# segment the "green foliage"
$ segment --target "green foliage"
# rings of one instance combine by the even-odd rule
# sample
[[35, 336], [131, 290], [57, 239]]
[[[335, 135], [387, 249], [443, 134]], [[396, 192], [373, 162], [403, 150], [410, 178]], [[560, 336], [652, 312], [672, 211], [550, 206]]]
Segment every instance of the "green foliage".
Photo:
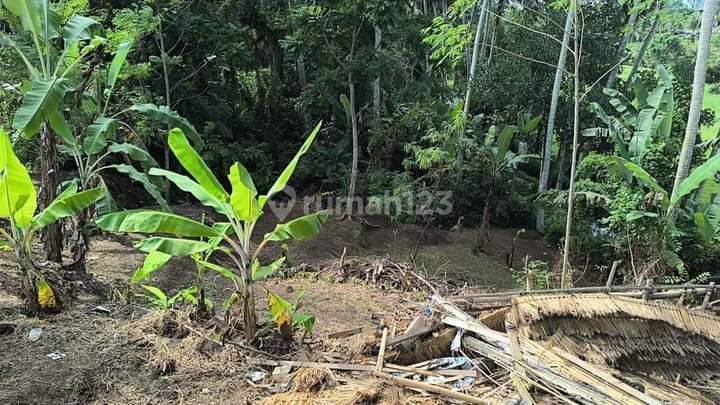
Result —
[[77, 184], [73, 183], [45, 208], [40, 213], [35, 213], [37, 206], [37, 192], [26, 169], [20, 162], [12, 148], [9, 136], [0, 128], [0, 217], [9, 221], [10, 225], [9, 232], [0, 227], [0, 240], [5, 248], [13, 251], [18, 268], [23, 278], [23, 294], [30, 310], [44, 309], [55, 310], [60, 304], [51, 285], [35, 269], [32, 259], [32, 244], [37, 233], [49, 225], [68, 217], [76, 215], [91, 205], [103, 195], [103, 189], [97, 188], [77, 192]]
[[519, 288], [526, 288], [528, 284], [527, 280], [528, 274], [532, 277], [531, 285], [537, 290], [552, 288], [552, 274], [547, 262], [540, 260], [533, 260], [528, 262], [524, 268], [519, 270], [512, 270], [512, 276]]
[[[138, 243], [138, 247], [150, 254], [158, 252], [173, 256], [190, 255], [196, 263], [198, 274], [196, 285], [202, 292], [203, 275], [206, 270], [211, 270], [232, 281], [236, 285], [235, 299], [227, 302], [242, 301], [246, 312], [252, 310], [245, 318], [249, 342], [254, 338], [255, 323], [247, 319], [254, 319], [251, 284], [254, 280], [269, 276], [283, 264], [280, 260], [266, 266], [261, 266], [257, 256], [266, 244], [275, 241], [306, 239], [318, 233], [321, 225], [328, 216], [324, 213], [310, 214], [277, 226], [275, 231], [269, 233], [255, 249], [251, 251], [251, 237], [266, 201], [285, 187], [303, 154], [307, 152], [320, 129], [319, 123], [297, 153], [266, 194], [259, 196], [249, 173], [239, 163], [232, 166], [229, 178], [234, 191], [229, 194], [188, 141], [181, 129], [170, 130], [169, 142], [172, 153], [193, 178], [166, 171], [155, 170], [154, 173], [164, 176], [183, 190], [190, 192], [200, 203], [217, 211], [226, 222], [216, 224], [212, 227], [188, 218], [164, 212], [145, 210], [125, 211], [105, 215], [96, 220], [99, 228], [113, 232], [134, 232], [148, 234], [168, 234], [179, 237], [175, 239], [153, 236]], [[231, 258], [236, 267], [232, 270], [210, 261], [215, 251], [223, 253]], [[153, 256], [146, 267], [140, 268], [140, 274], [150, 274], [167, 261], [157, 260]], [[219, 246], [222, 241], [229, 243], [231, 249]], [[234, 232], [237, 240], [230, 238]]]
[[299, 311], [302, 305], [302, 299], [305, 291], [301, 290], [298, 294], [293, 304], [292, 304], [268, 289], [268, 300], [271, 319], [275, 324], [281, 336], [286, 340], [292, 340], [295, 330], [302, 330], [305, 334], [312, 333], [315, 322], [315, 316], [309, 313]]
[[162, 310], [167, 310], [173, 308], [176, 303], [181, 301], [188, 304], [197, 305], [198, 303], [198, 291], [196, 287], [192, 287], [181, 290], [169, 298], [164, 291], [157, 287], [148, 285], [140, 285], [146, 293], [139, 293], [135, 295], [144, 298], [153, 306]]
[[600, 135], [606, 131], [613, 139], [618, 155], [637, 164], [643, 164], [645, 156], [654, 144], [665, 141], [671, 136], [673, 117], [675, 110], [675, 102], [673, 94], [673, 78], [661, 64], [657, 69], [659, 80], [657, 86], [650, 91], [646, 90], [645, 85], [641, 80], [635, 82], [633, 99], [626, 98], [622, 93], [613, 89], [605, 89], [605, 94], [610, 97], [609, 101], [617, 115], [611, 116], [597, 103], [591, 103], [591, 107], [601, 121], [605, 124], [606, 128], [595, 128], [585, 131], [586, 135]]

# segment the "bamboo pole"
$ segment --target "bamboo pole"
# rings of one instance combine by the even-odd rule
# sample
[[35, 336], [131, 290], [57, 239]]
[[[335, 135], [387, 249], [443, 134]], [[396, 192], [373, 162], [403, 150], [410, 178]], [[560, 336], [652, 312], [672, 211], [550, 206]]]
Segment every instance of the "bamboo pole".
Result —
[[525, 381], [529, 381], [525, 370], [522, 366], [524, 363], [523, 355], [520, 346], [517, 330], [521, 319], [516, 298], [512, 299], [512, 320], [506, 318], [506, 329], [510, 345], [510, 350], [513, 361], [513, 368], [515, 371], [512, 376], [513, 385], [523, 401], [534, 405], [534, 401], [529, 392], [530, 385]]
[[381, 378], [387, 379], [396, 385], [438, 394], [444, 397], [455, 399], [473, 404], [477, 404], [484, 405], [489, 403], [479, 398], [437, 386], [404, 378], [392, 376], [384, 373], [380, 373], [376, 372], [375, 375]]
[[652, 279], [647, 279], [645, 283], [645, 286], [642, 293], [642, 297], [643, 301], [649, 301], [650, 297], [652, 296], [653, 288], [653, 284]]
[[375, 372], [382, 372], [383, 368], [384, 357], [386, 349], [388, 336], [388, 328], [384, 328], [383, 331], [380, 345], [377, 360], [376, 368]]
[[[629, 286], [615, 286], [607, 287], [599, 286], [558, 289], [535, 290], [530, 292], [523, 290], [515, 290], [493, 293], [478, 294], [450, 297], [449, 300], [453, 302], [469, 300], [470, 299], [476, 300], [485, 299], [495, 299], [499, 297], [507, 297], [508, 301], [512, 296], [535, 295], [568, 294], [581, 293], [609, 293], [635, 291], [642, 291], [644, 286]], [[660, 284], [653, 286], [654, 291], [671, 290], [680, 290], [685, 289], [694, 290], [703, 289], [703, 292], [712, 285], [708, 284], [693, 284], [671, 285], [664, 285]]]
[[613, 284], [614, 279], [618, 267], [621, 262], [621, 260], [615, 260], [612, 265], [606, 284], [606, 287], [610, 288]]
[[711, 282], [709, 288], [708, 288], [704, 297], [703, 302], [701, 306], [701, 309], [706, 309], [710, 301], [711, 300], [715, 290], [715, 282]]

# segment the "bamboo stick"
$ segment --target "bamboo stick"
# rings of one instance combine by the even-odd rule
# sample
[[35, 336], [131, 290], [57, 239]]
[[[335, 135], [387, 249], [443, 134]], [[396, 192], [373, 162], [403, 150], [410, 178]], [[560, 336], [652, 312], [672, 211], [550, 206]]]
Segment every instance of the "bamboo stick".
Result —
[[653, 283], [652, 279], [646, 279], [645, 284], [645, 286], [642, 293], [642, 297], [643, 301], [648, 301], [650, 298], [652, 294], [653, 290]]
[[[473, 304], [471, 303], [498, 302], [510, 302], [513, 296], [524, 296], [566, 294], [595, 293], [609, 293], [609, 295], [633, 298], [642, 298], [645, 287], [631, 286], [614, 286], [610, 288], [604, 287], [584, 287], [569, 289], [535, 290], [531, 292], [520, 290], [490, 294], [473, 295], [453, 297], [450, 299], [452, 302]], [[709, 285], [667, 286], [657, 285], [652, 287], [653, 293], [647, 297], [651, 300], [657, 299], [672, 298], [681, 296], [682, 290], [686, 288], [689, 294], [705, 294], [710, 287]]]
[[477, 404], [484, 405], [489, 403], [479, 398], [437, 386], [421, 382], [399, 377], [392, 376], [384, 373], [375, 372], [375, 375], [381, 378], [387, 379], [396, 385], [416, 389], [441, 395], [444, 397], [455, 399], [473, 404]]
[[376, 368], [375, 372], [382, 372], [385, 352], [386, 350], [388, 335], [388, 328], [384, 328], [383, 331], [380, 345], [377, 359]]
[[[520, 295], [564, 294], [583, 293], [619, 292], [634, 291], [641, 291], [644, 286], [633, 286], [626, 285], [622, 286], [613, 286], [609, 287], [603, 286], [579, 287], [560, 289], [535, 290], [531, 292], [523, 290], [512, 290], [500, 292], [468, 295], [453, 297], [449, 298], [450, 302], [472, 299], [504, 297], [510, 297]], [[666, 285], [660, 284], [654, 286], [654, 290], [681, 290], [685, 288], [692, 289], [710, 288], [710, 284], [694, 284]]]
[[621, 262], [621, 260], [615, 260], [612, 265], [606, 284], [606, 287], [610, 288], [612, 286], [616, 272], [618, 267]]
[[714, 293], [715, 289], [715, 282], [711, 282], [709, 287], [704, 297], [703, 302], [701, 306], [701, 309], [706, 309]]
[[[376, 371], [376, 365], [345, 363], [315, 362], [303, 361], [290, 361], [274, 360], [252, 359], [249, 364], [263, 366], [274, 367], [287, 366], [307, 368], [325, 368], [333, 370], [359, 372], [372, 372]], [[415, 374], [427, 376], [445, 376], [452, 377], [456, 376], [467, 377], [477, 377], [477, 372], [470, 370], [430, 370], [392, 364], [385, 364], [383, 368], [383, 372], [388, 373], [394, 373]]]
[[510, 343], [510, 349], [513, 361], [513, 367], [516, 371], [512, 376], [513, 385], [522, 399], [529, 404], [534, 404], [534, 401], [529, 392], [530, 385], [525, 382], [529, 381], [524, 369], [521, 365], [524, 361], [517, 332], [517, 327], [520, 322], [521, 317], [517, 305], [517, 301], [513, 297], [512, 308], [513, 318], [511, 322], [506, 316], [506, 330], [508, 334], [508, 338]]

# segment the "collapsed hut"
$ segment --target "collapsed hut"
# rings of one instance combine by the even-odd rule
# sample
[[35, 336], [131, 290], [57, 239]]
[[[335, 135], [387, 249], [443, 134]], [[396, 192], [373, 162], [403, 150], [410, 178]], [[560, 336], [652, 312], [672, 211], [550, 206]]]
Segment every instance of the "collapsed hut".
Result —
[[520, 317], [518, 330], [522, 336], [558, 347], [590, 362], [628, 371], [634, 371], [671, 380], [683, 379], [702, 380], [720, 371], [720, 318], [707, 312], [693, 311], [683, 307], [655, 302], [644, 302], [636, 299], [599, 294], [528, 296], [518, 297], [516, 301]]

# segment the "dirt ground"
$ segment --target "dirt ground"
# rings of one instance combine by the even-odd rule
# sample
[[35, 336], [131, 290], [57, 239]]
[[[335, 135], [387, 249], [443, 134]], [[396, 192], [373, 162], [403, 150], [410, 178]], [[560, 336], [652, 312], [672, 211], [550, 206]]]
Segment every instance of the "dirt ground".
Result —
[[[12, 261], [6, 256], [0, 256], [0, 398], [0, 404], [63, 404], [224, 403], [253, 403], [269, 394], [265, 386], [249, 382], [248, 372], [260, 370], [247, 365], [248, 351], [232, 345], [220, 347], [207, 338], [211, 332], [203, 329], [179, 335], [167, 331], [164, 317], [184, 315], [149, 310], [143, 301], [136, 299], [129, 304], [110, 296], [81, 295], [64, 313], [38, 317], [25, 317], [22, 304], [14, 295], [18, 286]], [[346, 220], [330, 219], [320, 236], [291, 246], [290, 257], [293, 263], [319, 266], [336, 260], [346, 249], [346, 257], [388, 256], [397, 261], [408, 261], [410, 253], [417, 249], [417, 265], [430, 276], [470, 279], [482, 289], [506, 289], [515, 286], [504, 262], [516, 230], [493, 230], [492, 256], [475, 256], [470, 251], [476, 234], [471, 230], [456, 232], [432, 230], [424, 234], [419, 226], [393, 224], [381, 218], [368, 218], [372, 226]], [[408, 322], [426, 298], [424, 293], [389, 291], [359, 281], [339, 284], [316, 273], [270, 279], [255, 286], [258, 311], [267, 317], [266, 288], [289, 298], [304, 290], [304, 309], [317, 315], [316, 328], [309, 346], [296, 347], [291, 358], [324, 361], [318, 354], [337, 351], [341, 357], [362, 345], [362, 336], [330, 341], [322, 338], [332, 333], [362, 326], [366, 338], [373, 340], [379, 325]], [[131, 248], [131, 240], [100, 236], [93, 241], [87, 269], [100, 281], [123, 291], [132, 272], [142, 263], [143, 255]], [[167, 269], [157, 272], [150, 283], [172, 293], [189, 285], [193, 279], [193, 265], [188, 261], [174, 259]], [[549, 260], [554, 254], [531, 234], [520, 243], [516, 258], [525, 256]], [[222, 280], [209, 277], [210, 295], [218, 302], [229, 294], [229, 286]], [[260, 225], [258, 235], [269, 231], [274, 225], [269, 221]], [[281, 253], [276, 246], [263, 254], [266, 260]], [[31, 330], [42, 330], [38, 340], [29, 339]]]

